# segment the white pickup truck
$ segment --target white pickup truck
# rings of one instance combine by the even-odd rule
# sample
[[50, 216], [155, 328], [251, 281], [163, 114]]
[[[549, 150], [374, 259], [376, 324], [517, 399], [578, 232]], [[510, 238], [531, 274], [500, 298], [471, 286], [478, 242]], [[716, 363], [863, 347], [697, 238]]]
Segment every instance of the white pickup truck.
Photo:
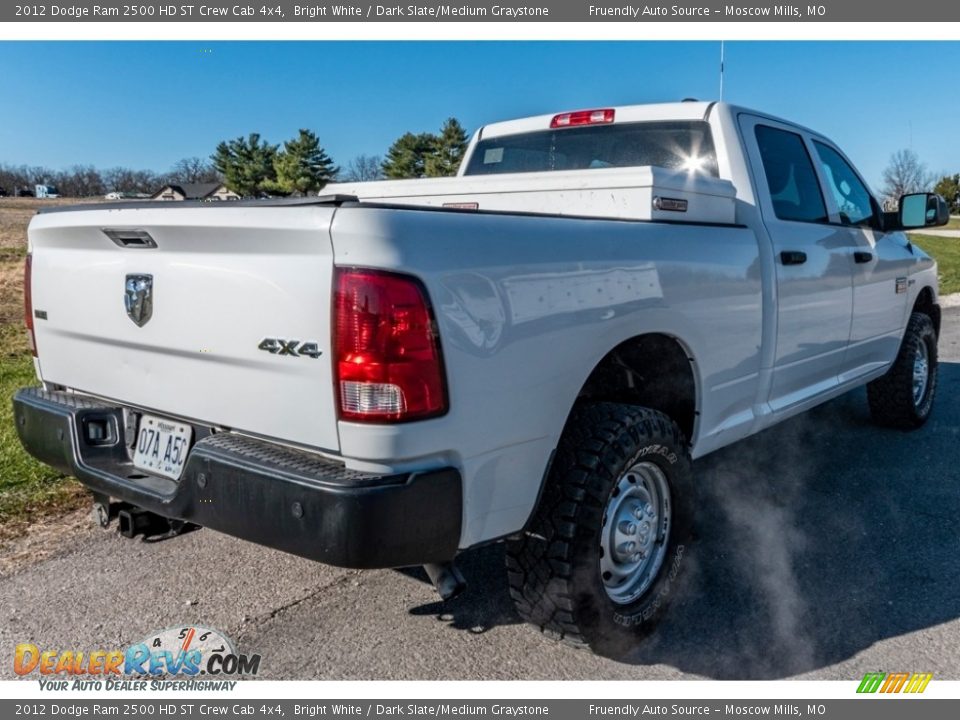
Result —
[[569, 112], [488, 125], [475, 133], [458, 178], [335, 186], [330, 196], [291, 201], [98, 205], [42, 211], [31, 221], [26, 275], [26, 319], [43, 387], [22, 389], [14, 398], [16, 427], [28, 452], [89, 486], [105, 526], [119, 505], [121, 531], [130, 535], [194, 523], [334, 565], [365, 568], [423, 565], [444, 597], [463, 587], [453, 559], [467, 548], [505, 539], [509, 584], [520, 616], [547, 632], [612, 656], [623, 652], [652, 628], [685, 565], [698, 499], [691, 461], [865, 383], [873, 418], [893, 428], [918, 428], [930, 414], [937, 381], [938, 296], [936, 264], [901, 231], [947, 222], [946, 205], [937, 195], [905, 195], [897, 212], [884, 212], [845, 155], [823, 135], [767, 115], [721, 103], [686, 102]]

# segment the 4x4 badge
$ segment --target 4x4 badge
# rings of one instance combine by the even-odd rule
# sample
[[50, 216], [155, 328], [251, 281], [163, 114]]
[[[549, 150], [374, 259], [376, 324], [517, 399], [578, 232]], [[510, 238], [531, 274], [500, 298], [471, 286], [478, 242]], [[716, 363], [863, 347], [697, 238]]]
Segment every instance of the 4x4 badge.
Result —
[[153, 280], [152, 275], [138, 274], [131, 274], [126, 276], [124, 302], [127, 314], [134, 323], [142, 328], [152, 317], [153, 293]]
[[264, 338], [258, 346], [258, 349], [277, 355], [283, 355], [296, 357], [305, 356], [317, 359], [322, 353], [315, 342], [307, 342], [301, 343], [297, 340], [287, 340], [280, 338]]

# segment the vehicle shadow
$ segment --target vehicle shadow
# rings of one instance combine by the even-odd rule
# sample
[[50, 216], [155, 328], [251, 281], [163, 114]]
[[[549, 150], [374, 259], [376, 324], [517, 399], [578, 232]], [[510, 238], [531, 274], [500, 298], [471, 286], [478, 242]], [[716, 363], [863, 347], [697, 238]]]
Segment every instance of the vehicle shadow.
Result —
[[[960, 389], [960, 363], [941, 363], [937, 404], [927, 426], [913, 433], [879, 429], [870, 422], [864, 390], [858, 390], [696, 462], [693, 470], [703, 489], [697, 539], [687, 556], [686, 580], [656, 630], [625, 662], [638, 665], [667, 664], [685, 672], [721, 679], [768, 679], [788, 677], [840, 662], [880, 641], [960, 618], [960, 537], [955, 524], [960, 511], [960, 405], [954, 399]], [[410, 613], [438, 615], [453, 627], [473, 632], [518, 622], [506, 588], [502, 546], [496, 545], [463, 554], [460, 564], [470, 586], [460, 598], [413, 608]]]

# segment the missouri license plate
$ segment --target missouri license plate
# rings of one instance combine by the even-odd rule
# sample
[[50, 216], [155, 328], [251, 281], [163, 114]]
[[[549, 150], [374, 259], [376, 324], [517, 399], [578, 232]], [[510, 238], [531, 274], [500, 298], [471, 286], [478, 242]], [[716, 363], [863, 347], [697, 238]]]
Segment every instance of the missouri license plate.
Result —
[[141, 416], [138, 435], [133, 460], [134, 466], [139, 469], [176, 480], [180, 477], [187, 457], [193, 429], [187, 424], [144, 414]]

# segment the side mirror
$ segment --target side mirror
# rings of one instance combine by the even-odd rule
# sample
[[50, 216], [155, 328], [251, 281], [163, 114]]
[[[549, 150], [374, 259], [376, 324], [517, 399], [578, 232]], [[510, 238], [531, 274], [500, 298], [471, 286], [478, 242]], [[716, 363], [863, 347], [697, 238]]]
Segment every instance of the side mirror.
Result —
[[899, 202], [898, 223], [902, 229], [911, 229], [946, 225], [949, 221], [949, 208], [945, 200], [937, 194], [929, 193], [917, 193], [902, 196]]

